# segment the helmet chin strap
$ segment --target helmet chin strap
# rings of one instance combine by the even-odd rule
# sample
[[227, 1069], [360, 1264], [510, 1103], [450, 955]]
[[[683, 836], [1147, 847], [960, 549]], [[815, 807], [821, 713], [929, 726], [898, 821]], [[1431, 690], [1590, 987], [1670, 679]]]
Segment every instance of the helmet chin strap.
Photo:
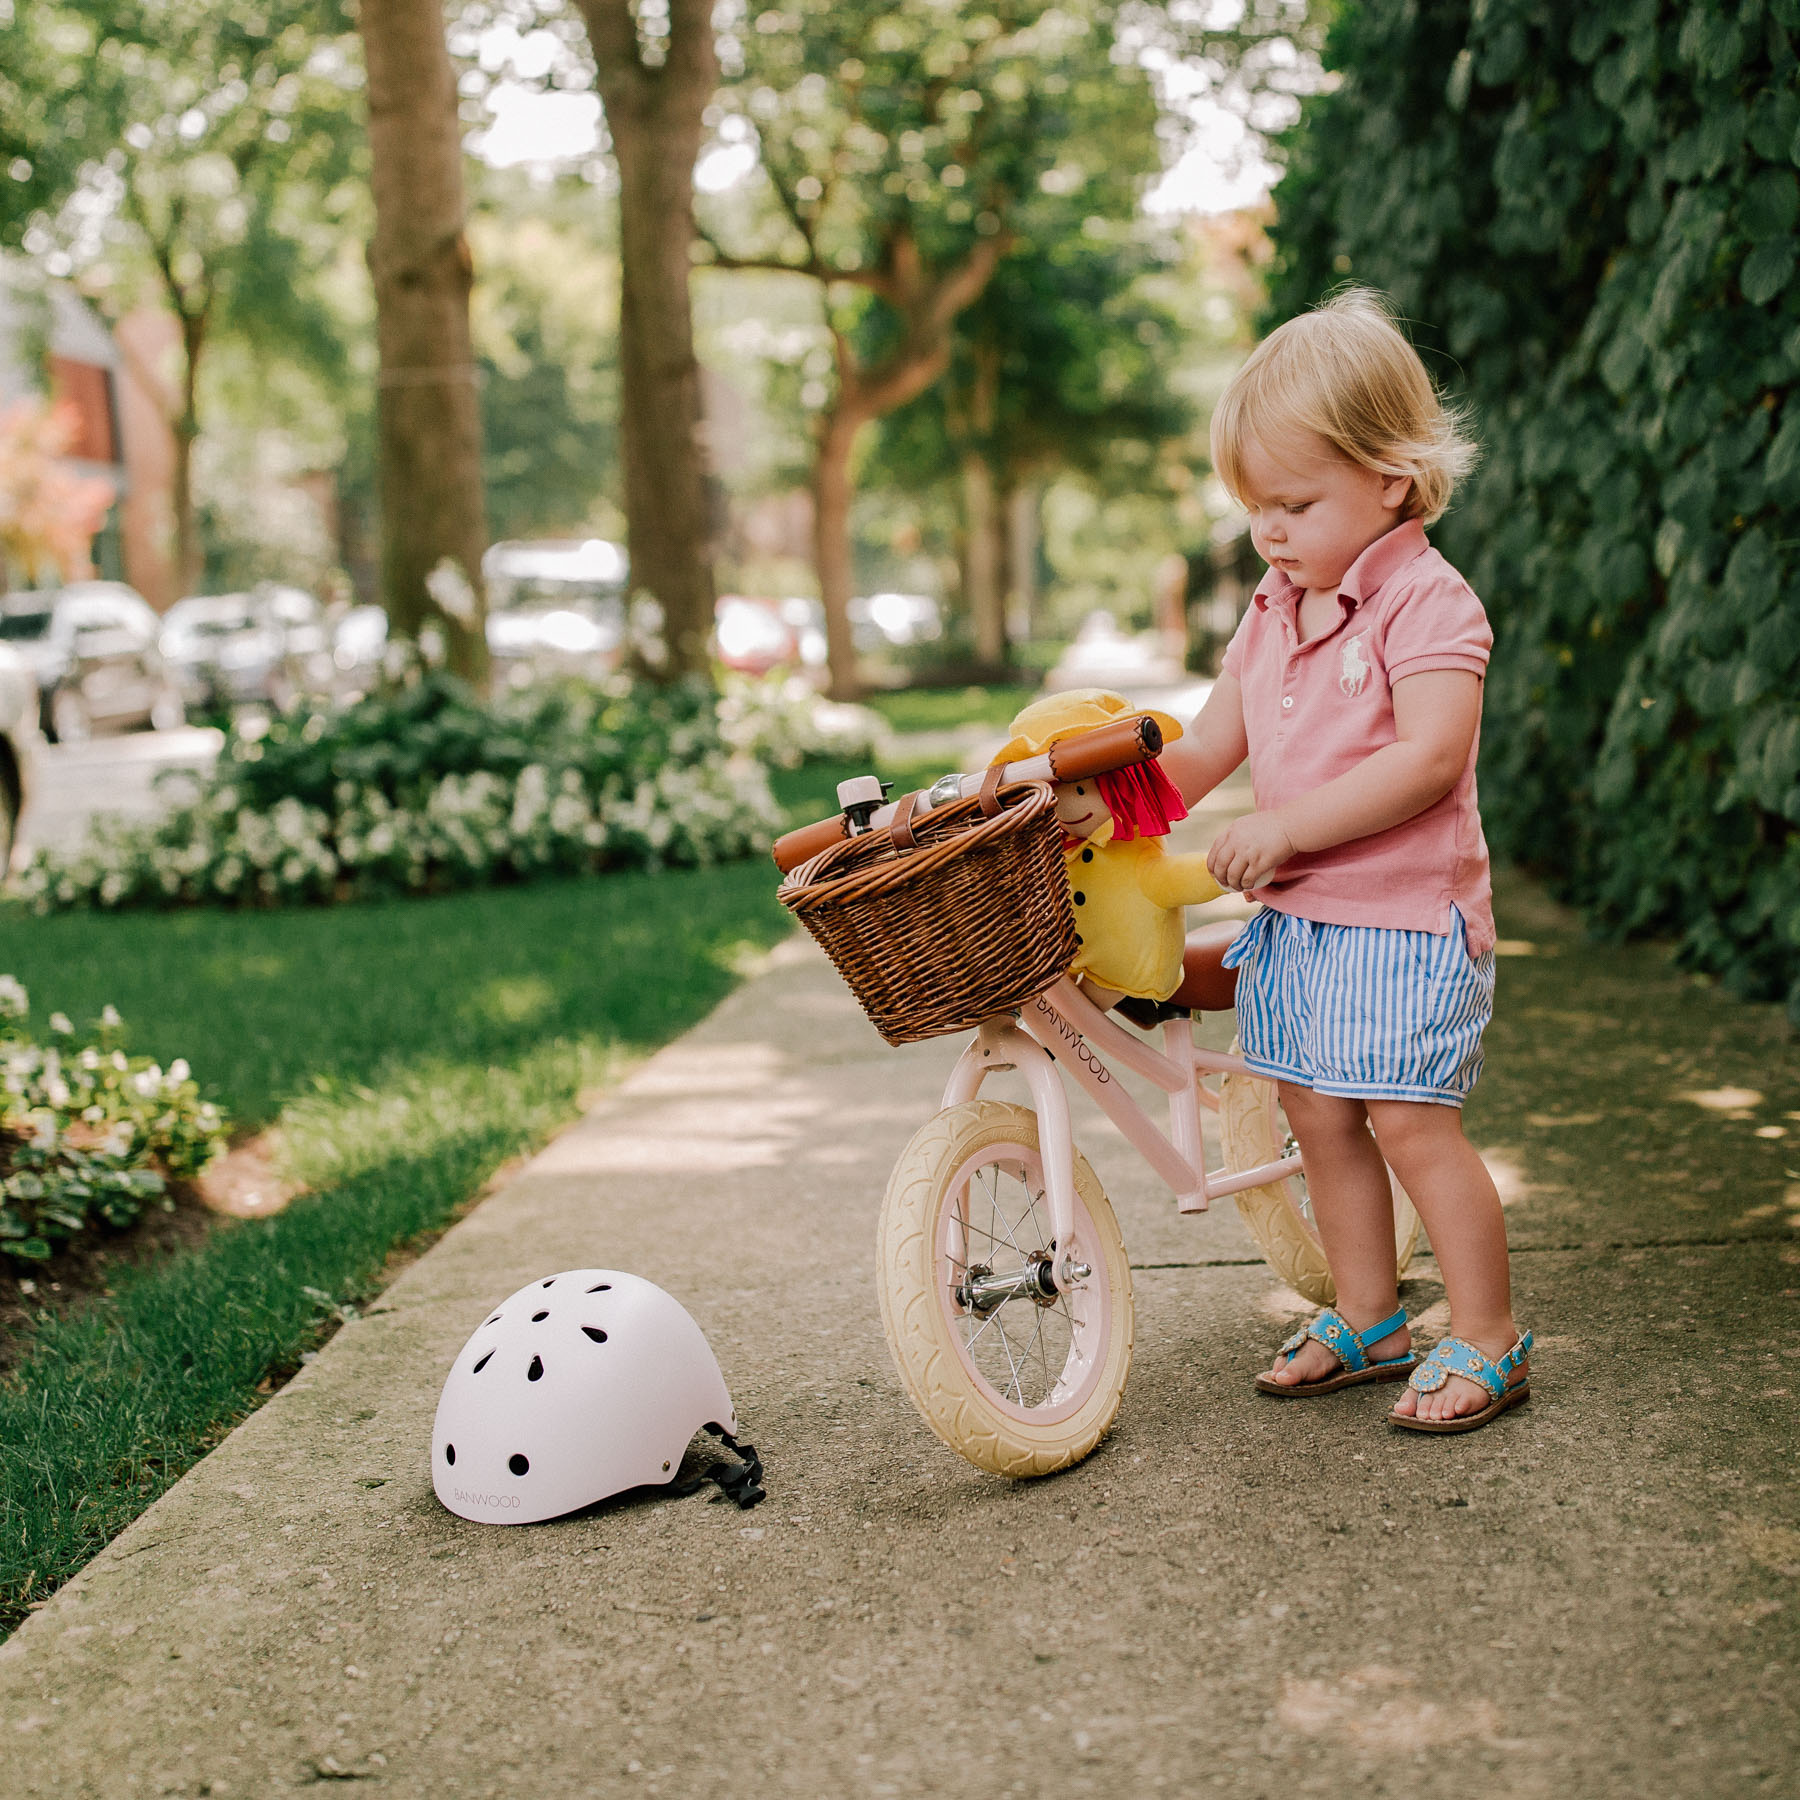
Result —
[[715, 1423], [707, 1423], [705, 1430], [719, 1439], [739, 1460], [727, 1463], [711, 1463], [688, 1481], [673, 1484], [669, 1491], [676, 1497], [685, 1497], [698, 1491], [710, 1481], [716, 1484], [726, 1497], [746, 1511], [767, 1497], [762, 1483], [763, 1467], [755, 1445], [738, 1442], [731, 1433]]

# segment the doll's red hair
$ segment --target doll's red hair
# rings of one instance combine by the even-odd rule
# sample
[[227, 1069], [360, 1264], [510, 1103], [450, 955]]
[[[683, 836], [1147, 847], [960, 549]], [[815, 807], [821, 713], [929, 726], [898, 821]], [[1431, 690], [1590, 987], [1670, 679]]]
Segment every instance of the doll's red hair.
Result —
[[1172, 824], [1188, 817], [1188, 810], [1179, 793], [1155, 760], [1098, 775], [1095, 781], [1114, 822], [1113, 842], [1124, 842], [1140, 837], [1159, 837], [1167, 834]]

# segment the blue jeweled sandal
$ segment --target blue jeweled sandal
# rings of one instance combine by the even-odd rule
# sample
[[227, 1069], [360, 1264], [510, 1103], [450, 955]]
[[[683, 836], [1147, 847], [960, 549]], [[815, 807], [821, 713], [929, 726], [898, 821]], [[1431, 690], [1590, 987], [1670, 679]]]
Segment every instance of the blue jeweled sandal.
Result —
[[1257, 1390], [1281, 1398], [1318, 1396], [1371, 1381], [1395, 1381], [1405, 1379], [1415, 1368], [1416, 1360], [1410, 1352], [1403, 1357], [1371, 1363], [1368, 1348], [1407, 1324], [1403, 1307], [1365, 1332], [1357, 1334], [1336, 1310], [1326, 1309], [1312, 1323], [1293, 1334], [1279, 1349], [1289, 1360], [1309, 1339], [1318, 1341], [1339, 1360], [1339, 1372], [1321, 1380], [1291, 1384], [1278, 1383], [1267, 1371], [1254, 1378]]
[[1389, 1412], [1392, 1424], [1409, 1430], [1437, 1434], [1460, 1433], [1478, 1429], [1513, 1407], [1523, 1404], [1531, 1396], [1528, 1376], [1512, 1383], [1508, 1378], [1526, 1358], [1533, 1344], [1532, 1332], [1526, 1330], [1510, 1350], [1494, 1363], [1467, 1341], [1452, 1337], [1441, 1340], [1411, 1376], [1408, 1384], [1421, 1395], [1442, 1388], [1451, 1376], [1458, 1376], [1484, 1387], [1492, 1396], [1489, 1404], [1477, 1412], [1448, 1419], [1425, 1419]]

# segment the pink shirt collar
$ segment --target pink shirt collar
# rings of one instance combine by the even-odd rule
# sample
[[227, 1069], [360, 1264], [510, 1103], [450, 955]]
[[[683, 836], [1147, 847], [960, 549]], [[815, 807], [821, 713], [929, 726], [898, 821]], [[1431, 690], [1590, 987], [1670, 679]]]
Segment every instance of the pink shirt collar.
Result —
[[[1429, 548], [1423, 526], [1418, 519], [1408, 519], [1378, 537], [1357, 557], [1340, 582], [1337, 597], [1346, 612], [1374, 598], [1392, 577]], [[1296, 605], [1303, 592], [1282, 570], [1270, 567], [1254, 594], [1255, 605], [1266, 611], [1271, 603], [1284, 607]]]

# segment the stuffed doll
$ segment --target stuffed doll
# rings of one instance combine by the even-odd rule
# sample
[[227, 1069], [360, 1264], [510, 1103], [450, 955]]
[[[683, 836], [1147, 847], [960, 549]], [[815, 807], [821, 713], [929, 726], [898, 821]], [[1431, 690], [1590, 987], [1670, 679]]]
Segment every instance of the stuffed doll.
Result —
[[[1208, 871], [1204, 854], [1167, 855], [1160, 840], [1188, 811], [1175, 788], [1154, 761], [1056, 786], [1056, 814], [1062, 829], [1079, 948], [1070, 972], [1103, 989], [1153, 1000], [1166, 999], [1181, 983], [1186, 929], [1181, 908], [1215, 898], [1223, 891]], [[1140, 710], [1118, 695], [1098, 688], [1048, 695], [1024, 709], [1011, 724], [1012, 739], [992, 760], [1003, 764], [1041, 753], [1054, 744]], [[1181, 736], [1181, 725], [1166, 714], [1152, 712], [1166, 744]]]

